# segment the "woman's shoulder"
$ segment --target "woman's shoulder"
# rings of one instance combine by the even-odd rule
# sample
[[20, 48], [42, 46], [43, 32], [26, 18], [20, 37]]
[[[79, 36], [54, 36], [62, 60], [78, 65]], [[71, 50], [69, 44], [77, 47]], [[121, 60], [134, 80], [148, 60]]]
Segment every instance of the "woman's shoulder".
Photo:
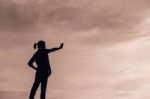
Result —
[[47, 53], [47, 49], [40, 49], [36, 51], [35, 54], [46, 53]]
[[39, 52], [38, 50], [32, 55], [36, 56]]

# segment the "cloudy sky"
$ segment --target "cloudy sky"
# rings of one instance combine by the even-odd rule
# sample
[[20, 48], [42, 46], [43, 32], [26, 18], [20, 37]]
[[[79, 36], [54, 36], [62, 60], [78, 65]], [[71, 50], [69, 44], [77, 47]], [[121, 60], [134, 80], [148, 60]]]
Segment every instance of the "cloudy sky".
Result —
[[[33, 44], [40, 40], [45, 40], [48, 48], [57, 47], [62, 42], [64, 42], [64, 49], [54, 53], [50, 53], [49, 56], [53, 72], [51, 77], [49, 79], [47, 91], [47, 99], [114, 99], [149, 99], [150, 95], [150, 64], [149, 62], [150, 56], [149, 52], [150, 48], [150, 36], [149, 32], [150, 22], [150, 0], [0, 0], [0, 77], [0, 98], [3, 99], [24, 99], [28, 99], [29, 94], [34, 78], [35, 71], [27, 66], [28, 61], [36, 50], [33, 49]], [[40, 90], [38, 91], [37, 96], [38, 98]]]

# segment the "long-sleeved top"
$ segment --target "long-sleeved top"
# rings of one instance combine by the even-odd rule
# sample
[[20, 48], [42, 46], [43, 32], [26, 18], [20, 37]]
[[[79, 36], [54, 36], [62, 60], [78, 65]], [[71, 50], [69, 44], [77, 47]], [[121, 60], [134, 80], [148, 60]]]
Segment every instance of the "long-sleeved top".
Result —
[[49, 63], [48, 53], [51, 52], [56, 51], [54, 50], [42, 49], [38, 49], [32, 57], [28, 63], [28, 64], [30, 67], [33, 63], [35, 61], [37, 65], [37, 71], [43, 72], [50, 71], [51, 71], [50, 62]]
[[53, 52], [62, 48], [63, 46], [63, 45], [59, 47], [57, 48], [58, 47], [50, 49], [41, 48], [43, 49], [38, 49], [29, 61], [28, 64], [29, 66], [33, 66], [33, 62], [35, 61], [37, 65], [37, 70], [36, 68], [37, 72], [45, 72], [49, 71], [51, 74], [51, 69], [49, 60], [48, 55], [48, 53]]

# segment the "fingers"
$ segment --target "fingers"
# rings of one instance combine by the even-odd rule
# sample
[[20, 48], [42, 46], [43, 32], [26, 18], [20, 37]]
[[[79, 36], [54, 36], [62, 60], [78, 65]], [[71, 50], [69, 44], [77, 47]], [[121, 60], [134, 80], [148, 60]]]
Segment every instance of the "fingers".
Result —
[[61, 46], [65, 45], [63, 44], [65, 43], [61, 43]]
[[60, 48], [63, 48], [64, 43], [61, 43], [60, 46]]

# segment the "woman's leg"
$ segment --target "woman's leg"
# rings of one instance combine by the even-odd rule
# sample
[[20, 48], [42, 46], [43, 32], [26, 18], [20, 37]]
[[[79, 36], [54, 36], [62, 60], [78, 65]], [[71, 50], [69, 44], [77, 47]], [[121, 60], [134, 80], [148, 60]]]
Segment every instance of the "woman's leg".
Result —
[[34, 99], [34, 97], [38, 88], [41, 81], [41, 78], [37, 76], [36, 75], [35, 80], [33, 86], [30, 93], [29, 99]]
[[41, 83], [41, 94], [40, 99], [45, 99], [46, 95], [46, 90], [48, 78], [48, 73], [47, 73], [44, 75], [43, 76]]

